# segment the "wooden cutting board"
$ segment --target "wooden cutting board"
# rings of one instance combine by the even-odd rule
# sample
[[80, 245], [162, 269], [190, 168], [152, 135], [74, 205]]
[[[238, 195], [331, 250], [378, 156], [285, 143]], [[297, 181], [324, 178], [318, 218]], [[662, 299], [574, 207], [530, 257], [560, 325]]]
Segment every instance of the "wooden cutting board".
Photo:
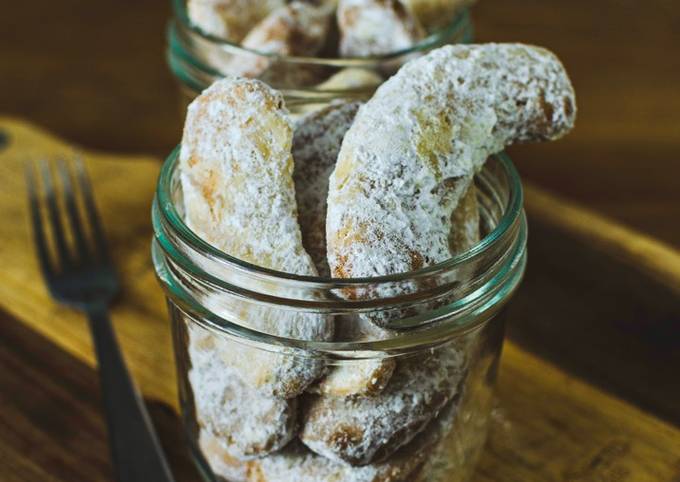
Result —
[[[677, 376], [660, 388], [665, 396], [652, 394], [647, 399], [633, 396], [644, 384], [646, 361], [635, 357], [650, 347], [638, 339], [626, 346], [627, 352], [620, 356], [620, 347], [612, 346], [610, 352], [588, 338], [588, 324], [599, 337], [619, 332], [618, 321], [630, 322], [625, 311], [634, 306], [641, 325], [650, 327], [659, 320], [679, 321], [680, 257], [676, 251], [528, 186], [527, 204], [532, 232], [528, 278], [511, 311], [511, 340], [506, 342], [500, 369], [498, 404], [488, 443], [474, 481], [680, 481], [680, 430], [649, 412], [660, 413], [671, 420], [677, 410]], [[116, 262], [123, 279], [123, 294], [111, 313], [129, 365], [147, 400], [177, 409], [175, 377], [170, 331], [162, 292], [156, 282], [150, 260], [150, 207], [160, 160], [146, 157], [122, 157], [86, 151], [84, 157], [95, 188], [96, 196]], [[83, 317], [52, 302], [41, 280], [32, 247], [26, 207], [22, 162], [31, 159], [51, 159], [72, 154], [73, 148], [37, 128], [15, 119], [0, 118], [0, 132], [5, 134], [7, 145], [0, 149], [0, 212], [4, 221], [0, 227], [0, 307], [27, 328], [38, 333], [85, 364], [94, 365], [91, 340]], [[609, 304], [613, 295], [619, 308], [608, 315], [598, 304], [598, 295]], [[28, 467], [35, 456], [30, 449], [20, 454], [27, 459], [12, 467]], [[617, 394], [610, 393], [559, 367], [566, 367]], [[661, 378], [651, 358], [648, 376]], [[649, 409], [644, 411], [621, 399], [620, 394]], [[677, 361], [677, 352], [662, 361]], [[0, 425], [0, 444], [7, 428]], [[31, 480], [15, 472], [16, 480]], [[656, 351], [667, 350], [670, 340]], [[620, 334], [609, 339], [621, 342]]]

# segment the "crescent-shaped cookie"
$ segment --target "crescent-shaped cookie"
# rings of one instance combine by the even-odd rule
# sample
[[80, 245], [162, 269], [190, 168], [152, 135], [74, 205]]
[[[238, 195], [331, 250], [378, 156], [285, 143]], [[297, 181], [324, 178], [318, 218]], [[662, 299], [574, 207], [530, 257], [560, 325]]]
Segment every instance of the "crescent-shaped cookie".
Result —
[[[387, 385], [394, 371], [396, 364], [395, 358], [386, 358], [364, 360], [347, 362], [337, 366], [329, 367], [329, 371], [319, 384], [311, 387], [314, 393], [334, 397], [371, 396], [381, 392]], [[452, 215], [452, 229], [450, 242], [452, 252], [456, 254], [462, 253], [474, 247], [480, 240], [480, 219], [476, 188], [472, 182]], [[344, 341], [353, 340], [378, 340], [388, 338], [395, 335], [395, 331], [382, 328], [359, 317], [352, 320], [338, 320], [336, 327], [336, 338]]]
[[296, 123], [292, 151], [295, 164], [294, 175], [299, 222], [301, 228], [303, 245], [312, 258], [319, 274], [329, 278], [330, 272], [326, 259], [325, 225], [329, 178], [335, 166], [344, 135], [350, 127], [358, 110], [362, 103], [358, 101], [337, 101], [321, 109], [301, 117]]
[[313, 56], [324, 46], [329, 29], [331, 12], [327, 7], [319, 7], [300, 1], [294, 1], [273, 11], [253, 28], [242, 41], [242, 47], [260, 54], [239, 53], [234, 55], [228, 62], [221, 62], [219, 66], [224, 73], [240, 77], [259, 78], [267, 72], [267, 79], [270, 84], [280, 85], [285, 77], [296, 75], [295, 71], [308, 68], [299, 64], [286, 65], [277, 61], [275, 56]]
[[452, 255], [451, 245], [452, 215], [471, 182], [488, 157], [514, 142], [557, 139], [572, 128], [575, 115], [574, 92], [563, 66], [553, 54], [541, 48], [518, 44], [448, 45], [410, 62], [379, 88], [374, 96], [360, 111], [344, 139], [337, 165], [330, 179], [327, 221], [328, 262], [335, 277], [369, 277], [408, 272], [449, 259]]
[[[358, 101], [337, 101], [328, 106], [305, 116], [297, 121], [293, 143], [293, 154], [295, 162], [294, 176], [303, 244], [313, 259], [320, 275], [328, 277], [330, 273], [326, 259], [325, 226], [329, 176], [333, 171], [344, 135], [350, 127], [357, 112], [362, 103]], [[363, 396], [380, 392], [386, 385], [394, 370], [395, 362], [391, 357], [366, 360], [354, 360], [332, 367], [318, 385], [311, 387], [314, 392], [330, 396], [343, 397], [357, 395]], [[337, 323], [337, 339], [345, 341], [361, 341], [368, 338], [376, 340], [388, 336], [385, 331], [361, 320], [346, 319], [340, 318]]]
[[313, 451], [329, 459], [354, 465], [364, 465], [384, 461], [401, 447], [409, 443], [454, 397], [464, 376], [466, 359], [465, 351], [450, 344], [429, 353], [398, 360], [396, 369], [385, 389], [374, 396], [344, 398], [310, 395], [303, 408], [303, 426], [299, 436], [303, 443]]
[[387, 54], [407, 49], [424, 37], [424, 31], [410, 11], [398, 0], [340, 0], [338, 4], [337, 13], [338, 24], [340, 32], [340, 44], [339, 49], [341, 57], [367, 57]]
[[191, 366], [188, 375], [188, 380], [191, 385], [197, 421], [200, 427], [217, 438], [224, 449], [233, 457], [241, 460], [259, 457], [282, 448], [295, 436], [297, 424], [297, 399], [286, 399], [269, 396], [244, 383], [229, 363], [225, 363], [220, 354], [235, 348], [232, 343], [195, 325], [188, 325], [188, 354]]
[[[340, 398], [373, 396], [383, 391], [387, 385], [393, 374], [396, 366], [396, 360], [386, 354], [382, 357], [372, 354], [371, 358], [351, 360], [344, 360], [335, 365], [328, 366], [327, 374], [320, 380], [318, 384], [312, 385], [308, 391], [326, 397]], [[336, 341], [374, 341], [388, 338], [394, 334], [388, 330], [383, 329], [359, 317], [355, 318], [348, 318], [340, 317], [336, 322]]]
[[[300, 223], [303, 237], [303, 244], [314, 260], [318, 271], [323, 276], [330, 276], [326, 258], [325, 226], [328, 179], [334, 168], [342, 140], [360, 106], [360, 102], [338, 101], [320, 110], [305, 116], [297, 121], [293, 143], [293, 154], [295, 161], [295, 181]], [[332, 397], [367, 396], [378, 393], [385, 388], [395, 368], [395, 359], [387, 357], [364, 360], [347, 361], [332, 367], [318, 385], [312, 386], [313, 392]], [[467, 251], [479, 241], [479, 215], [474, 186], [471, 185], [461, 205], [453, 213], [452, 250], [457, 253]], [[337, 339], [348, 341], [377, 340], [391, 336], [390, 332], [364, 322], [360, 319], [339, 319], [336, 327]]]
[[359, 467], [333, 461], [310, 451], [300, 444], [293, 442], [281, 451], [257, 460], [243, 462], [233, 458], [209, 432], [201, 431], [199, 439], [199, 445], [205, 457], [215, 474], [227, 480], [237, 482], [415, 482], [427, 480], [427, 467], [432, 458], [437, 456], [450, 432], [458, 407], [457, 403], [453, 400], [430, 425], [409, 444], [396, 452], [386, 461]]
[[[291, 150], [293, 127], [285, 109], [282, 96], [260, 81], [241, 79], [224, 79], [213, 84], [189, 106], [180, 153], [180, 169], [186, 224], [201, 238], [227, 254], [262, 267], [293, 274], [317, 275], [314, 264], [304, 249], [297, 217]], [[267, 351], [244, 344], [233, 343], [234, 349], [220, 354], [232, 367], [244, 382], [265, 393], [285, 398], [298, 395], [323, 372], [323, 363], [318, 360]], [[327, 316], [258, 305], [230, 295], [210, 294], [202, 300], [205, 305], [224, 318], [268, 334], [305, 340], [330, 340], [333, 335], [333, 323]], [[297, 294], [265, 284], [261, 286], [244, 277], [238, 281], [255, 290], [276, 291], [275, 295], [293, 297]], [[216, 274], [228, 279], [233, 273], [227, 270]]]
[[240, 42], [252, 28], [272, 11], [286, 4], [286, 0], [187, 0], [187, 11], [190, 21], [209, 34], [233, 42]]

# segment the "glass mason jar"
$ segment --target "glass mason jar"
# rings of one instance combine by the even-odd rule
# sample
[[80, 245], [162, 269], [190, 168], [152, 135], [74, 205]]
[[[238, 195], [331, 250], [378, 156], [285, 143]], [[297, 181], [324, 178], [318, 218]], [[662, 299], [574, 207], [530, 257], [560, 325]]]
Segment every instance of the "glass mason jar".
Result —
[[[504, 307], [520, 282], [525, 268], [527, 230], [520, 179], [510, 159], [504, 153], [490, 158], [476, 178], [483, 240], [471, 250], [437, 265], [414, 272], [369, 279], [336, 279], [298, 276], [265, 269], [231, 257], [201, 240], [184, 224], [177, 148], [167, 159], [161, 171], [152, 213], [154, 232], [152, 252], [156, 273], [166, 294], [173, 331], [183, 421], [194, 458], [207, 481], [352, 481], [464, 481], [469, 479], [486, 437], [504, 328]], [[386, 329], [371, 324], [372, 314], [389, 321]], [[283, 337], [277, 329], [284, 324], [296, 327]]]
[[182, 113], [195, 97], [216, 80], [230, 74], [229, 64], [235, 60], [242, 64], [263, 64], [269, 66], [257, 77], [283, 93], [288, 108], [294, 115], [325, 106], [334, 99], [369, 98], [377, 86], [394, 73], [405, 62], [432, 49], [448, 44], [472, 42], [473, 29], [468, 8], [462, 9], [449, 24], [436, 30], [411, 48], [380, 56], [363, 58], [337, 58], [281, 56], [257, 52], [206, 33], [192, 23], [188, 17], [185, 0], [173, 0], [174, 16], [167, 28], [167, 59], [169, 66], [179, 85]]

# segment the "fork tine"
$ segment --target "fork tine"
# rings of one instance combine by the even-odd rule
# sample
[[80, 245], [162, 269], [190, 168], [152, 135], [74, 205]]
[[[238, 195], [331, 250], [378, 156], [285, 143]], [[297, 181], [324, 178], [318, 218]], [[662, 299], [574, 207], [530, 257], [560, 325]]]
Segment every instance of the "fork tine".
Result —
[[75, 165], [78, 183], [84, 200], [88, 218], [92, 228], [96, 251], [99, 258], [105, 262], [109, 259], [107, 242], [99, 219], [90, 183], [89, 178], [86, 172], [81, 158], [76, 158]]
[[33, 227], [33, 234], [40, 266], [45, 278], [50, 278], [54, 271], [53, 267], [50, 261], [50, 257], [46, 241], [41, 217], [36, 185], [34, 170], [34, 166], [32, 162], [25, 163], [25, 177], [27, 186], [29, 201], [29, 206]]
[[65, 240], [63, 226], [59, 214], [54, 183], [49, 165], [44, 159], [41, 163], [42, 176], [50, 221], [54, 237], [60, 264], [63, 267], [69, 265], [71, 261], [71, 257]]
[[58, 169], [62, 183], [64, 197], [65, 197], [67, 211], [70, 225], [76, 242], [77, 252], [81, 259], [85, 259], [89, 258], [89, 250], [85, 236], [83, 231], [81, 218], [75, 200], [73, 185], [71, 179], [71, 172], [66, 162], [61, 158], [57, 163]]

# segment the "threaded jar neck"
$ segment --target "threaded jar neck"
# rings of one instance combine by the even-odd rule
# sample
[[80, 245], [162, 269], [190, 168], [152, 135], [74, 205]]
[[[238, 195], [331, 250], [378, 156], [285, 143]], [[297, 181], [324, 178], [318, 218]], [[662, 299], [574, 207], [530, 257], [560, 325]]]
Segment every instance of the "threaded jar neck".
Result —
[[[259, 343], [283, 345], [301, 349], [343, 354], [358, 351], [422, 349], [423, 344], [438, 344], [484, 323], [499, 311], [517, 287], [525, 268], [527, 229], [522, 203], [522, 191], [520, 179], [509, 157], [504, 154], [492, 156], [475, 179], [478, 195], [483, 238], [474, 248], [436, 265], [412, 272], [367, 279], [336, 279], [294, 275], [262, 268], [231, 256], [210, 245], [191, 231], [183, 221], [181, 188], [178, 172], [178, 147], [165, 161], [160, 174], [152, 212], [154, 235], [152, 251], [156, 272], [167, 294], [178, 306], [201, 322], [230, 335]], [[389, 317], [389, 328], [396, 331], [394, 337], [352, 342], [322, 342], [279, 337], [253, 328], [238, 315], [243, 310], [253, 313], [264, 309], [268, 314], [293, 312], [332, 317], [346, 323], [376, 315]], [[230, 306], [238, 305], [238, 310], [232, 309], [226, 318], [223, 310], [215, 310], [207, 300], [220, 299]], [[359, 299], [346, 296], [347, 291], [367, 293]]]

